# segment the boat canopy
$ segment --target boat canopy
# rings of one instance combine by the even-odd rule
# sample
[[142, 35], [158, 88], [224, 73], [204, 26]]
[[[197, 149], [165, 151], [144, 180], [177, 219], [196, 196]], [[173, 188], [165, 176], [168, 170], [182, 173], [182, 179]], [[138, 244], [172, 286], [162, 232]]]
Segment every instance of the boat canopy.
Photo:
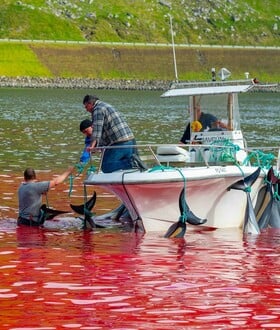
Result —
[[254, 86], [252, 85], [227, 85], [225, 86], [212, 86], [202, 87], [180, 88], [176, 88], [170, 89], [161, 95], [161, 97], [166, 97], [185, 96], [208, 95], [216, 94], [220, 94], [237, 93], [246, 92]]

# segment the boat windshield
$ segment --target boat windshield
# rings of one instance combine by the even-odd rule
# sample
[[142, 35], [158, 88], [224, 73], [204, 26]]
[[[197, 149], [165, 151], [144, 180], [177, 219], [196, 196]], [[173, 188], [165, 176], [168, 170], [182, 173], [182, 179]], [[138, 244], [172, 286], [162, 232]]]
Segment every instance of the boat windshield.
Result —
[[[240, 130], [240, 120], [238, 99], [238, 95], [235, 93], [231, 93], [227, 94], [210, 95], [196, 96], [189, 96], [189, 103], [188, 114], [190, 122], [195, 124], [191, 126], [191, 131], [212, 131], [221, 129], [228, 130]], [[198, 121], [204, 127], [200, 127]], [[218, 121], [213, 122], [215, 117]]]

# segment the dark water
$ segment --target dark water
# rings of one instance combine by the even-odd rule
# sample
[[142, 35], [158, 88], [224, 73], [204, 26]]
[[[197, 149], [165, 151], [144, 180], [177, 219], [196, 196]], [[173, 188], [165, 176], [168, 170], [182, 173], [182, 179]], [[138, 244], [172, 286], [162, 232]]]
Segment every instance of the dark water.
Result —
[[[82, 98], [89, 91], [73, 90], [46, 90], [0, 89], [0, 137], [2, 145], [0, 159], [0, 307], [1, 329], [114, 329], [118, 330], [157, 329], [280, 329], [280, 231], [276, 229], [267, 229], [258, 236], [244, 236], [240, 230], [208, 230], [188, 227], [185, 239], [165, 239], [160, 232], [141, 235], [114, 228], [91, 231], [81, 231], [81, 220], [70, 213], [54, 221], [49, 221], [44, 229], [16, 227], [17, 207], [17, 188], [22, 179], [22, 171], [27, 165], [37, 168], [40, 179], [46, 179], [78, 160], [83, 143], [83, 137], [78, 128], [81, 120], [88, 117], [81, 104]], [[98, 91], [98, 96], [118, 107], [126, 116], [139, 142], [177, 143], [185, 126], [186, 116], [181, 100], [159, 99], [160, 92], [134, 92]], [[248, 144], [252, 146], [279, 146], [279, 94], [251, 94], [241, 96], [242, 121]], [[79, 203], [83, 201], [82, 176], [74, 180], [71, 196], [69, 192], [70, 183], [66, 182], [49, 193], [50, 206], [69, 210], [69, 203]], [[117, 205], [117, 201], [108, 194], [98, 190], [96, 212], [103, 212]]]

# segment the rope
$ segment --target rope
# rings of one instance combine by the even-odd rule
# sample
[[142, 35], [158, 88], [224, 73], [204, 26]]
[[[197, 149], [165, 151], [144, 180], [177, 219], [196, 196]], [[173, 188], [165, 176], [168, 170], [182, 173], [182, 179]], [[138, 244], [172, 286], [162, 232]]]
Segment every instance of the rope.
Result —
[[[73, 189], [73, 185], [74, 179], [80, 176], [84, 171], [87, 164], [88, 163], [78, 163], [74, 165], [75, 169], [76, 167], [77, 173], [76, 175], [71, 174], [69, 177], [69, 191], [68, 195], [70, 198]], [[87, 175], [89, 175], [91, 173], [96, 171], [96, 167], [94, 165], [90, 165], [90, 166], [87, 171]]]
[[276, 190], [273, 195], [273, 198], [277, 199], [277, 201], [280, 201], [280, 196]]
[[224, 140], [215, 140], [210, 144], [210, 150], [214, 156], [215, 160], [217, 161], [232, 162], [237, 163], [236, 158], [236, 152], [240, 150], [240, 146], [233, 144], [230, 140], [226, 139], [222, 139]]
[[162, 172], [166, 170], [172, 170], [170, 169], [174, 170], [175, 168], [170, 166], [158, 165], [159, 166], [154, 166], [154, 167], [148, 170], [148, 172], [162, 171]]
[[244, 159], [243, 164], [243, 165], [247, 165], [251, 163], [254, 166], [260, 167], [263, 169], [269, 169], [272, 165], [273, 160], [276, 158], [273, 154], [269, 153], [267, 153], [267, 154], [259, 150], [257, 150], [249, 153], [247, 157]]
[[210, 144], [215, 146], [211, 147], [210, 148], [211, 152], [213, 152], [216, 157], [216, 161], [233, 162], [235, 166], [237, 166], [240, 171], [242, 176], [244, 177], [245, 175], [241, 167], [236, 159], [236, 154], [240, 149], [239, 145], [233, 144], [230, 140], [226, 139], [222, 139], [224, 140], [215, 140]]
[[278, 201], [280, 201], [280, 195], [278, 194], [279, 190], [279, 184], [280, 182], [275, 185], [275, 190], [273, 195], [273, 199], [274, 198]]
[[75, 178], [81, 175], [81, 174], [84, 170], [85, 165], [80, 163], [78, 163], [74, 165], [75, 169], [76, 167], [77, 173], [76, 175], [71, 174], [69, 177], [69, 191], [68, 195], [70, 198], [73, 188], [73, 183]]
[[[239, 164], [236, 159], [236, 152], [240, 151], [240, 147], [234, 144], [230, 141], [226, 139], [222, 140], [216, 140], [211, 143], [215, 146], [209, 148], [214, 156], [216, 161], [232, 162], [238, 167], [244, 177], [244, 174]], [[266, 170], [270, 168], [275, 158], [274, 154], [269, 153], [265, 153], [259, 150], [255, 150], [248, 153], [247, 157], [243, 161], [241, 165], [246, 165], [244, 166], [250, 165], [258, 167], [261, 167], [262, 170]]]
[[251, 193], [251, 188], [252, 187], [248, 186], [246, 187], [245, 187], [243, 191], [246, 192]]
[[92, 173], [96, 172], [96, 167], [94, 165], [90, 165], [90, 166], [87, 171], [87, 175], [91, 174]]

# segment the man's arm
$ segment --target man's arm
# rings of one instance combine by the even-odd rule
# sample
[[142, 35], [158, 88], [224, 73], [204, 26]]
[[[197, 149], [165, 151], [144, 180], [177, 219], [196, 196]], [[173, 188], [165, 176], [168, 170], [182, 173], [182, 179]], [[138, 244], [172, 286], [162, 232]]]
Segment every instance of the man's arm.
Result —
[[68, 170], [63, 173], [55, 178], [56, 179], [51, 180], [49, 185], [49, 189], [52, 188], [61, 183], [73, 172], [74, 168], [73, 166], [72, 166], [68, 168]]
[[93, 149], [96, 147], [97, 143], [97, 140], [93, 140], [91, 144], [91, 145], [86, 148], [86, 151], [90, 152], [94, 150]]

